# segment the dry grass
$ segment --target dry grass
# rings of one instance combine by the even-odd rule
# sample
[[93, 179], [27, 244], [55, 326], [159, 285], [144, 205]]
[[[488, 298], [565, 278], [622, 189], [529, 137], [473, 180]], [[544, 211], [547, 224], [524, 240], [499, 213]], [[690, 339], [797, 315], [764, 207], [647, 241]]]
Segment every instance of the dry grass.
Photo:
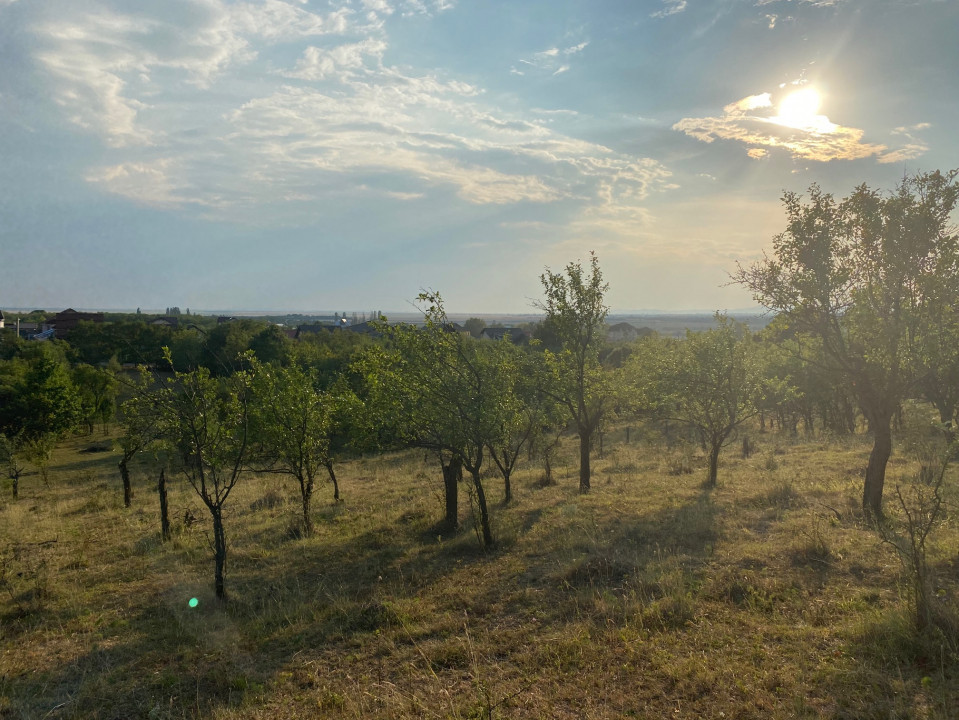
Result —
[[[175, 540], [162, 544], [150, 471], [139, 467], [133, 508], [124, 509], [114, 455], [78, 452], [91, 443], [80, 438], [57, 449], [47, 488], [35, 474], [24, 477], [16, 503], [4, 485], [0, 499], [0, 644], [0, 717], [53, 718], [313, 718], [659, 718], [953, 718], [959, 703], [959, 668], [938, 637], [916, 637], [901, 595], [898, 561], [862, 520], [858, 497], [868, 447], [860, 440], [829, 444], [759, 434], [749, 460], [730, 450], [721, 461], [718, 489], [703, 491], [702, 457], [692, 456], [693, 473], [674, 472], [677, 457], [634, 431], [630, 446], [618, 432], [607, 435], [590, 496], [578, 495], [575, 460], [564, 455], [554, 465], [558, 485], [541, 487], [539, 467], [524, 467], [514, 476], [515, 502], [500, 507], [501, 484], [488, 477], [498, 549], [484, 554], [464, 513], [463, 530], [453, 538], [437, 538], [432, 526], [441, 516], [439, 469], [417, 453], [391, 454], [348, 463], [342, 470], [344, 502], [333, 505], [329, 487], [317, 489], [315, 537], [297, 537], [297, 489], [283, 477], [248, 475], [228, 503], [227, 604], [214, 601], [207, 512], [181, 479], [171, 483]], [[941, 530], [931, 558], [939, 572], [942, 603], [956, 603], [959, 530], [954, 522]], [[910, 468], [899, 459], [890, 468], [890, 483]]]

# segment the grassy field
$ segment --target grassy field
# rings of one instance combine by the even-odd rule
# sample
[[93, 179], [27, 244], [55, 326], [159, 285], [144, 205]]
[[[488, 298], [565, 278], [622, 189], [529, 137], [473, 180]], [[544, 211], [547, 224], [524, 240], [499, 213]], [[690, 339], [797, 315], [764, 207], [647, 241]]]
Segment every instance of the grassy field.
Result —
[[[344, 501], [334, 506], [327, 486], [318, 488], [315, 537], [301, 539], [295, 531], [299, 500], [294, 483], [282, 476], [247, 475], [228, 502], [227, 604], [213, 599], [209, 514], [182, 479], [172, 479], [175, 539], [161, 543], [153, 473], [141, 465], [133, 508], [123, 508], [115, 453], [87, 453], [91, 439], [70, 440], [57, 449], [46, 486], [36, 473], [22, 478], [20, 499], [13, 502], [7, 482], [0, 499], [0, 717], [21, 718], [731, 718], [959, 718], [959, 665], [942, 636], [914, 633], [898, 555], [863, 521], [858, 498], [869, 445], [863, 437], [832, 443], [755, 434], [757, 450], [748, 460], [731, 447], [721, 462], [718, 489], [703, 490], [702, 457], [639, 438], [628, 445], [621, 431], [607, 434], [589, 496], [578, 495], [573, 438], [566, 441], [554, 486], [541, 487], [539, 467], [524, 466], [515, 478], [515, 502], [501, 506], [501, 480], [488, 476], [497, 549], [483, 553], [465, 506], [460, 534], [442, 539], [431, 528], [442, 515], [439, 466], [417, 452], [392, 454], [346, 463], [341, 470]], [[957, 603], [959, 528], [952, 517], [929, 540], [939, 604]], [[889, 466], [887, 498], [916, 468], [896, 455]], [[948, 501], [956, 508], [956, 484], [950, 476]]]

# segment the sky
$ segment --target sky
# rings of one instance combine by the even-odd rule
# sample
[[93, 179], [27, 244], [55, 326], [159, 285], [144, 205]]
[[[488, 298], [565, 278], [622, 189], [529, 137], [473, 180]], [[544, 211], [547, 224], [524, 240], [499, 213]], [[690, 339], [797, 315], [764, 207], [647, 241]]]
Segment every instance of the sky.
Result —
[[613, 311], [738, 309], [753, 305], [748, 292], [729, 284], [729, 273], [759, 258], [784, 225], [781, 194], [815, 184], [842, 197], [862, 183], [889, 191], [908, 173], [959, 167], [959, 0], [84, 0], [0, 0], [0, 307], [159, 308], [316, 311], [407, 310], [421, 289], [440, 291], [450, 312], [524, 313], [543, 295], [540, 274], [598, 254]]

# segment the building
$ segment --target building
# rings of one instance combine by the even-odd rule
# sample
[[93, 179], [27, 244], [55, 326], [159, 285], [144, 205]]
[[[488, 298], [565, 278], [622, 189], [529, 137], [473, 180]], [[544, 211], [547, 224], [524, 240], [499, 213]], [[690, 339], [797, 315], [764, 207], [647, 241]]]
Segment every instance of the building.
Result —
[[57, 314], [46, 324], [55, 329], [55, 336], [59, 339], [66, 339], [69, 335], [71, 331], [75, 329], [80, 322], [85, 322], [104, 323], [104, 314], [100, 312], [89, 313], [76, 311], [71, 308], [69, 308]]
[[161, 316], [149, 321], [148, 325], [169, 327], [174, 329], [179, 328], [179, 318], [176, 316]]

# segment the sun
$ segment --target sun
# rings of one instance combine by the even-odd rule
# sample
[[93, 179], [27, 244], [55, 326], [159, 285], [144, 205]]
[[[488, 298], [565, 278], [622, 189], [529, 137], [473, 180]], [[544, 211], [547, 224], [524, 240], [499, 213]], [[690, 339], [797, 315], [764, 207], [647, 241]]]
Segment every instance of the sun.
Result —
[[811, 87], [795, 91], [783, 99], [779, 104], [777, 121], [784, 125], [795, 128], [809, 128], [819, 125], [819, 117], [817, 113], [821, 104], [821, 97], [818, 91]]

